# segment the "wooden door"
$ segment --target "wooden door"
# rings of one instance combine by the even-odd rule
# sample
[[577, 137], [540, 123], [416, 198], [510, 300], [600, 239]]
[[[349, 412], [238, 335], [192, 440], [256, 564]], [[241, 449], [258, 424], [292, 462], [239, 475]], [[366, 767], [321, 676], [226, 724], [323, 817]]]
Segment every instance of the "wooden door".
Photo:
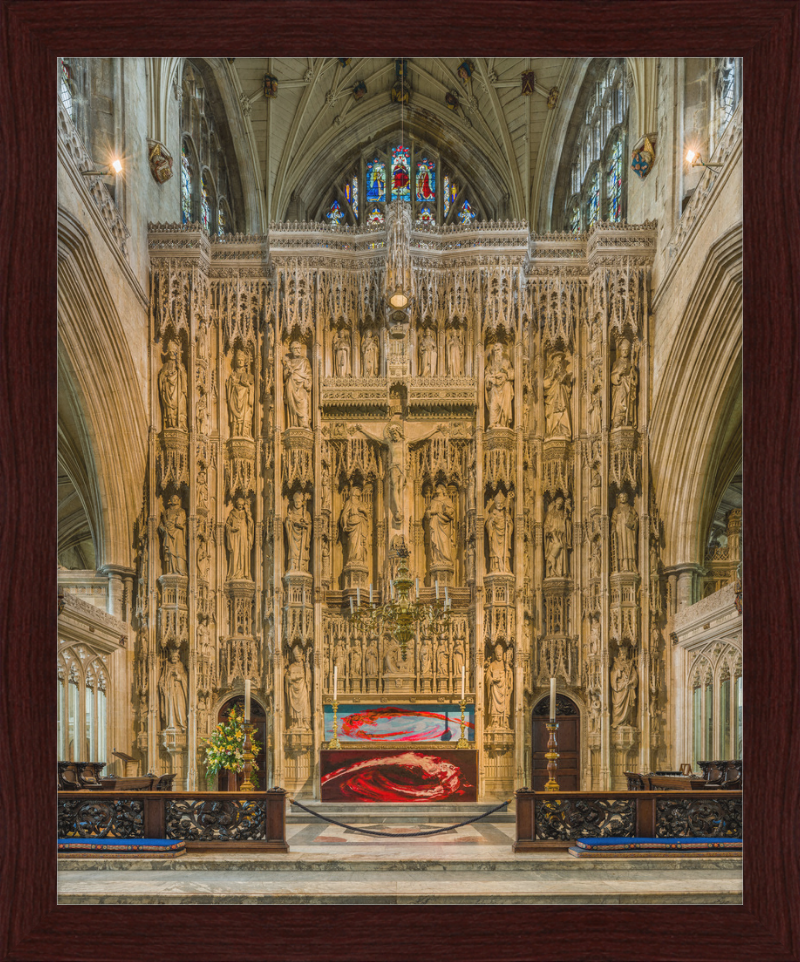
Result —
[[[255, 761], [258, 767], [257, 778], [257, 791], [262, 791], [266, 789], [266, 718], [264, 710], [255, 700], [251, 698], [251, 720], [255, 727], [255, 737], [261, 748], [260, 752], [255, 756]], [[218, 774], [218, 791], [236, 791], [244, 780], [244, 774], [231, 772], [223, 769]], [[218, 722], [226, 722], [231, 709], [234, 705], [242, 713], [244, 709], [244, 696], [237, 696], [227, 701], [221, 708], [218, 714]]]
[[[559, 726], [556, 734], [558, 757], [556, 779], [561, 791], [576, 791], [580, 789], [580, 715], [577, 707], [572, 700], [560, 694], [556, 698], [556, 721]], [[549, 719], [549, 696], [545, 696], [533, 709], [532, 724], [532, 741], [533, 749], [532, 772], [532, 787], [534, 791], [542, 791], [548, 779], [546, 754], [549, 735], [546, 726]]]

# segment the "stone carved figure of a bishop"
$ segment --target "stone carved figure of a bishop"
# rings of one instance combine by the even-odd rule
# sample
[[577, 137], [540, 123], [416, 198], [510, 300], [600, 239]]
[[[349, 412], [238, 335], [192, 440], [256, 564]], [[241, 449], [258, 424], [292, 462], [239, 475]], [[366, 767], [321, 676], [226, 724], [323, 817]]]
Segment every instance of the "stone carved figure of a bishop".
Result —
[[507, 505], [505, 494], [500, 490], [487, 507], [487, 514], [485, 525], [488, 537], [489, 559], [489, 573], [510, 573], [511, 569], [510, 563], [512, 546], [513, 521], [511, 507], [511, 497]]
[[231, 580], [250, 580], [251, 553], [254, 537], [254, 527], [249, 505], [245, 498], [238, 496], [225, 522], [226, 539], [228, 550], [228, 568], [227, 577]]
[[505, 656], [503, 644], [496, 643], [493, 658], [485, 662], [485, 685], [487, 696], [488, 720], [488, 728], [495, 730], [510, 730], [510, 718], [511, 700], [513, 688], [513, 671]]
[[369, 515], [368, 508], [362, 497], [362, 489], [354, 485], [342, 510], [339, 521], [340, 536], [346, 548], [346, 557], [345, 566], [353, 565], [360, 566], [367, 565], [367, 549], [369, 533]]
[[177, 495], [172, 495], [167, 507], [162, 516], [159, 528], [163, 541], [164, 573], [187, 575], [186, 528], [187, 516]]
[[296, 491], [293, 496], [291, 504], [287, 509], [284, 525], [286, 533], [288, 550], [287, 561], [287, 571], [294, 572], [307, 572], [309, 564], [309, 550], [311, 521], [305, 505], [305, 495], [300, 491]]
[[621, 491], [617, 497], [617, 505], [612, 513], [611, 525], [613, 533], [616, 561], [614, 570], [620, 572], [633, 572], [637, 571], [636, 545], [637, 541], [639, 521], [635, 509], [629, 502], [627, 493]]
[[572, 438], [570, 409], [572, 376], [565, 355], [561, 352], [556, 352], [550, 359], [544, 377], [544, 382], [546, 429], [546, 438]]
[[378, 340], [375, 334], [371, 329], [367, 329], [364, 334], [362, 342], [362, 372], [364, 377], [371, 378], [378, 376], [379, 366], [379, 347]]
[[174, 341], [169, 341], [166, 346], [166, 360], [158, 373], [158, 386], [162, 417], [162, 422], [165, 429], [170, 428], [187, 429], [187, 375], [180, 356], [180, 345]]
[[438, 484], [427, 512], [429, 531], [431, 566], [449, 566], [453, 564], [453, 550], [455, 523], [455, 508], [444, 484]]
[[287, 426], [291, 427], [310, 428], [310, 412], [312, 377], [312, 372], [310, 363], [304, 352], [303, 344], [299, 341], [293, 341], [290, 346], [289, 353], [284, 359], [283, 365], [284, 391], [286, 404]]
[[246, 351], [237, 348], [234, 355], [233, 371], [226, 380], [226, 396], [231, 437], [252, 437], [252, 425], [254, 394], [254, 378], [248, 369], [249, 359]]
[[334, 371], [336, 377], [348, 377], [351, 373], [351, 367], [350, 356], [351, 348], [349, 332], [344, 328], [340, 328], [335, 335], [333, 343], [334, 363]]
[[514, 374], [512, 365], [505, 355], [503, 345], [497, 341], [491, 348], [484, 374], [486, 404], [488, 413], [488, 429], [511, 427], [512, 417], [512, 403], [514, 395]]
[[311, 716], [310, 705], [311, 673], [310, 663], [303, 657], [303, 651], [301, 645], [295, 645], [285, 670], [285, 688], [287, 731], [295, 730], [306, 731], [310, 730], [310, 720]]
[[635, 660], [628, 646], [622, 646], [619, 650], [612, 666], [610, 674], [612, 709], [611, 727], [635, 724], [636, 692], [639, 678]]
[[164, 729], [187, 729], [188, 680], [186, 670], [180, 658], [179, 649], [172, 647], [165, 662], [159, 682], [159, 694], [162, 722]]

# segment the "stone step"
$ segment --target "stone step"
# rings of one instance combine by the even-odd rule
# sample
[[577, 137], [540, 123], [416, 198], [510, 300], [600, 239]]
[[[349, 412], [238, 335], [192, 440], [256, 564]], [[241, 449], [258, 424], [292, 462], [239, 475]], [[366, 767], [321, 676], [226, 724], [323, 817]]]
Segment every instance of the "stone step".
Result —
[[404, 851], [392, 852], [365, 851], [361, 846], [358, 851], [327, 853], [304, 853], [244, 854], [238, 851], [227, 854], [190, 854], [174, 859], [138, 859], [114, 858], [58, 859], [58, 871], [69, 873], [101, 872], [105, 875], [118, 871], [183, 873], [188, 872], [250, 873], [291, 872], [317, 873], [454, 872], [492, 873], [499, 872], [519, 872], [531, 874], [572, 873], [602, 876], [623, 872], [655, 873], [719, 871], [741, 875], [742, 859], [714, 857], [701, 858], [662, 857], [654, 858], [576, 859], [564, 851], [517, 855], [509, 853], [499, 857], [493, 852], [490, 859], [477, 855], [470, 859], [459, 853], [448, 855]]
[[729, 871], [703, 871], [651, 874], [645, 871], [585, 872], [558, 877], [503, 871], [470, 871], [432, 874], [424, 871], [370, 872], [358, 870], [325, 877], [298, 871], [230, 873], [216, 870], [185, 873], [155, 870], [132, 873], [125, 871], [69, 872], [59, 877], [58, 904], [722, 904], [742, 904], [741, 873]]
[[[302, 806], [316, 813], [349, 824], [368, 826], [379, 823], [397, 825], [410, 825], [416, 823], [440, 825], [450, 824], [454, 825], [491, 811], [499, 804], [500, 800], [493, 803], [405, 803], [335, 803], [302, 799]], [[287, 806], [287, 824], [321, 821], [291, 802]], [[488, 816], [492, 822], [514, 823], [516, 817], [510, 805]]]

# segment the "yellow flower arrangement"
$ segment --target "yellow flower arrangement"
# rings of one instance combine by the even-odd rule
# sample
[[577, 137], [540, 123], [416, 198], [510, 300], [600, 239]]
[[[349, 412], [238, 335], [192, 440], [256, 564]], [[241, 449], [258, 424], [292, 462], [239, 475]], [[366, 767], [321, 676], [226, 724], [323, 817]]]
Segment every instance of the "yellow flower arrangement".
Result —
[[[229, 714], [227, 723], [222, 722], [217, 725], [209, 738], [204, 740], [205, 752], [205, 759], [207, 770], [206, 777], [210, 783], [222, 768], [234, 772], [241, 772], [244, 767], [244, 755], [245, 735], [243, 727], [243, 715], [234, 705]], [[257, 773], [258, 769], [254, 759], [252, 766], [251, 780], [258, 787]], [[261, 746], [251, 737], [251, 751], [254, 756], [260, 752]]]

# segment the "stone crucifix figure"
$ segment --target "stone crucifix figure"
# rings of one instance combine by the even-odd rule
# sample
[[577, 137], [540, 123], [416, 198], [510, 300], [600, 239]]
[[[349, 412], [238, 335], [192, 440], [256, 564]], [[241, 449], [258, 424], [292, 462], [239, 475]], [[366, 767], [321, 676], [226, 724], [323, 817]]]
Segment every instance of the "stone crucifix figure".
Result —
[[388, 500], [393, 528], [401, 529], [403, 525], [406, 480], [407, 446], [421, 443], [438, 433], [447, 433], [447, 424], [439, 424], [425, 431], [414, 431], [412, 426], [405, 424], [397, 415], [386, 426], [380, 435], [362, 426], [354, 426], [353, 431], [359, 431], [386, 449], [389, 486], [389, 496]]

